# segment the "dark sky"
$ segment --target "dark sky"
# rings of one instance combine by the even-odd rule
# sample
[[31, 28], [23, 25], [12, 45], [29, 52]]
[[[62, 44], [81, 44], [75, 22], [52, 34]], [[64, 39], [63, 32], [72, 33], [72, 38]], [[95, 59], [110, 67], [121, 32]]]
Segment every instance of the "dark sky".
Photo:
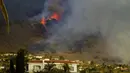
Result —
[[32, 16], [33, 16], [39, 13], [43, 10], [44, 6], [44, 1], [46, 0], [4, 0], [7, 8], [7, 10], [9, 14], [9, 18], [12, 20], [13, 18], [13, 20], [17, 20], [20, 19], [21, 20], [22, 19], [26, 19], [29, 15], [29, 17]]
[[[1, 20], [3, 20], [3, 17], [1, 13], [0, 13], [0, 51], [17, 51], [20, 47], [21, 45], [22, 47], [24, 43], [28, 43], [35, 40], [33, 39], [36, 38], [37, 40], [37, 36], [38, 38], [41, 36], [38, 36], [32, 31], [33, 30], [29, 28], [31, 27], [27, 27], [29, 26], [25, 24], [22, 28], [21, 25], [13, 24], [12, 24], [10, 28], [11, 28], [11, 32], [10, 35], [3, 34], [6, 32], [5, 26], [4, 28], [2, 27], [1, 26], [2, 25], [6, 25], [2, 23], [5, 21], [2, 21]], [[5, 5], [6, 5], [10, 20], [10, 21], [15, 20], [15, 21], [18, 20], [27, 20], [28, 17], [32, 17], [43, 11], [44, 5], [44, 1], [46, 0], [3, 0], [5, 1]]]

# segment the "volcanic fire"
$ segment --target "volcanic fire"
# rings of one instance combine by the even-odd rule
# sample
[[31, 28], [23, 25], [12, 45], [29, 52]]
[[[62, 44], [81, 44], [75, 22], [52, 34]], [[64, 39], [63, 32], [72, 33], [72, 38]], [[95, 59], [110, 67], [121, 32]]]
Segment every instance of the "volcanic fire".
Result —
[[43, 16], [40, 22], [45, 28], [47, 31], [46, 23], [47, 25], [47, 20], [49, 20], [55, 19], [57, 21], [61, 20], [60, 19], [60, 15], [58, 13], [54, 12], [51, 16], [48, 16], [48, 19], [47, 19], [44, 17]]
[[43, 25], [47, 24], [46, 23], [46, 19], [43, 17], [42, 16], [41, 23]]
[[48, 20], [54, 19], [58, 21], [60, 20], [60, 15], [58, 13], [54, 12], [48, 19], [46, 19], [43, 17], [42, 16], [41, 23], [41, 24], [45, 25], [46, 24], [46, 20], [50, 19]]
[[56, 19], [58, 21], [60, 19], [60, 15], [57, 13], [53, 13], [51, 17], [49, 18], [52, 19]]

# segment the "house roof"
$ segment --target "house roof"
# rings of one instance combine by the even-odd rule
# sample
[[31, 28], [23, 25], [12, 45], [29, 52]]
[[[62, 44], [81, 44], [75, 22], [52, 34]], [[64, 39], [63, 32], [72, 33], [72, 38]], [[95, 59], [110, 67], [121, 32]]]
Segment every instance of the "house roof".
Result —
[[50, 63], [52, 62], [57, 63], [78, 63], [74, 61], [70, 61], [60, 60], [46, 60], [43, 62]]
[[[70, 61], [66, 60], [68, 61], [64, 60], [44, 60], [45, 63], [53, 63], [51, 62], [58, 63], [78, 63], [74, 61]], [[41, 60], [34, 60], [32, 61], [28, 62], [30, 63], [43, 63], [43, 61]]]
[[43, 63], [43, 61], [41, 60], [31, 60], [33, 61], [29, 61], [29, 63]]

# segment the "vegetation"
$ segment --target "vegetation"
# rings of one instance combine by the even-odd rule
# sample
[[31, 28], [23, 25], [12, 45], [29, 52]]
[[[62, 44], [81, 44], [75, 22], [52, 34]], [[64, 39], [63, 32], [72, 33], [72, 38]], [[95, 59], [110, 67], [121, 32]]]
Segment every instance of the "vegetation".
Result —
[[[96, 64], [91, 64], [87, 65], [84, 69], [80, 70], [80, 73], [130, 73], [129, 68], [127, 65], [121, 65], [117, 64], [119, 65], [115, 64], [111, 65], [105, 65], [103, 62], [103, 64], [96, 66]], [[127, 70], [120, 69], [123, 68]]]
[[24, 55], [24, 50], [22, 49], [20, 49], [17, 54], [16, 61], [16, 73], [24, 73], [25, 72], [24, 65], [25, 67], [24, 61], [25, 53]]
[[10, 73], [15, 73], [15, 71], [14, 64], [12, 59], [10, 59]]
[[[25, 73], [26, 68], [28, 60], [28, 58], [26, 56], [28, 52], [24, 49], [20, 49], [17, 53], [17, 54], [16, 58], [11, 58], [10, 61], [10, 73], [16, 73], [14, 72], [19, 73]], [[16, 68], [14, 67], [16, 64]]]
[[33, 72], [36, 73], [70, 73], [68, 64], [64, 64], [63, 67], [63, 69], [59, 69], [54, 66], [56, 66], [53, 62], [51, 63], [47, 63], [49, 64], [45, 65], [45, 69], [44, 67], [43, 71], [37, 72]]

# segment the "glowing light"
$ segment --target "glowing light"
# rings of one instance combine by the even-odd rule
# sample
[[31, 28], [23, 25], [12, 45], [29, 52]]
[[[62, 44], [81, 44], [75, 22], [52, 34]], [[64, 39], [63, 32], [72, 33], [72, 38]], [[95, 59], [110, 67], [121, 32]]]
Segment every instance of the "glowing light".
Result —
[[59, 20], [60, 19], [60, 15], [57, 13], [53, 13], [51, 17], [50, 18], [50, 19], [54, 19]]
[[45, 20], [50, 20], [54, 19], [58, 21], [60, 20], [60, 15], [58, 13], [54, 12], [50, 17], [46, 19], [43, 17], [42, 18], [40, 22], [45, 28], [47, 32], [47, 28], [46, 25], [47, 21]]
[[45, 28], [47, 32], [46, 22], [46, 19], [43, 17], [41, 20], [41, 23]]
[[45, 25], [46, 23], [46, 19], [43, 17], [41, 20], [41, 24]]

